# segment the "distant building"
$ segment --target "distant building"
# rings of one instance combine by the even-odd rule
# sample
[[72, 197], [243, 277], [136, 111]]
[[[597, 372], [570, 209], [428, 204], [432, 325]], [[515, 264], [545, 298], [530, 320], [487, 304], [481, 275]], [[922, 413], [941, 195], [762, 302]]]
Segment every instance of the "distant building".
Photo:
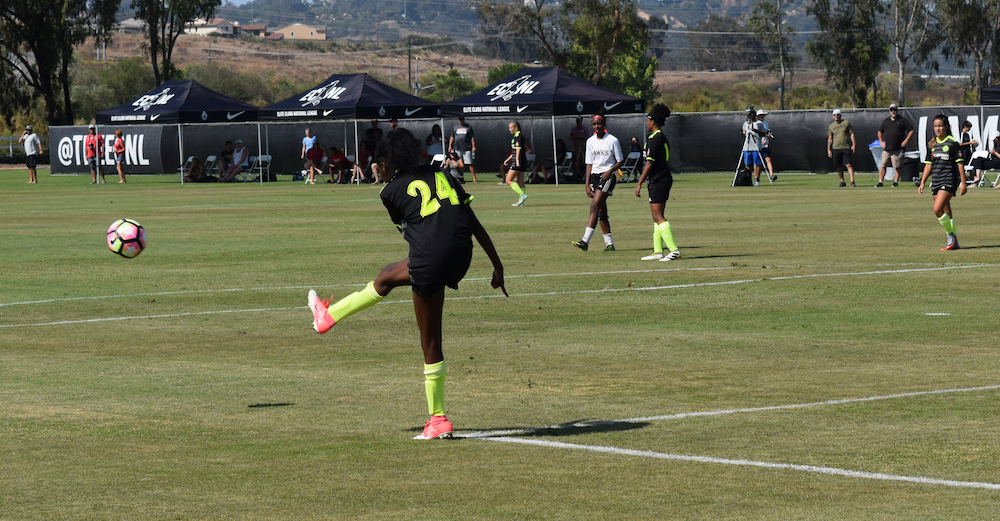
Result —
[[240, 28], [237, 24], [221, 18], [216, 18], [211, 20], [197, 19], [187, 24], [185, 28], [185, 33], [206, 36], [216, 33], [223, 36], [233, 36], [238, 34]]
[[274, 33], [281, 33], [286, 40], [326, 40], [326, 29], [320, 29], [297, 23], [275, 30]]
[[134, 34], [145, 34], [147, 25], [145, 21], [144, 21], [133, 18], [129, 18], [120, 22], [118, 25], [118, 32]]
[[247, 36], [251, 37], [262, 38], [266, 37], [270, 33], [267, 29], [266, 24], [248, 24], [240, 26], [240, 33]]

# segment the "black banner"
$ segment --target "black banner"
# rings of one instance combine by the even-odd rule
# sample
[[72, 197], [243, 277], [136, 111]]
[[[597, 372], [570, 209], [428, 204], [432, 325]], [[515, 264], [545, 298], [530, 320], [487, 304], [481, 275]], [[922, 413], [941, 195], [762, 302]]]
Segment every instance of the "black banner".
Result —
[[[159, 173], [177, 169], [177, 133], [164, 132], [164, 126], [129, 125], [122, 127], [125, 150], [125, 172], [130, 173]], [[84, 139], [89, 133], [87, 126], [52, 126], [50, 130], [50, 145], [49, 150], [52, 173], [89, 173], [90, 169], [86, 159], [84, 147]], [[114, 147], [115, 135], [113, 126], [102, 126], [97, 130], [105, 139], [105, 152], [100, 162], [107, 173], [115, 169]], [[172, 149], [174, 161], [163, 162], [162, 157], [169, 157]]]

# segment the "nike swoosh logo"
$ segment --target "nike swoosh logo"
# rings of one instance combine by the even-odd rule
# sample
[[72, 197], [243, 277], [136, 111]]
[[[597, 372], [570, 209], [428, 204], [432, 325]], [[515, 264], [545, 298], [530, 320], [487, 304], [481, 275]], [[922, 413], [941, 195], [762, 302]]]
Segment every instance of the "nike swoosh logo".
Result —
[[154, 121], [156, 119], [160, 116], [160, 114], [156, 114], [151, 116], [150, 117], [150, 121]]
[[411, 109], [406, 109], [404, 112], [406, 117], [408, 117], [414, 114], [420, 110], [423, 107], [415, 109], [409, 110]]
[[621, 104], [622, 103], [621, 101], [610, 105], [609, 104], [605, 102], [604, 105], [604, 109], [606, 110], [610, 110]]
[[239, 113], [233, 114], [227, 112], [227, 118], [228, 120], [232, 120], [238, 117], [246, 111], [240, 111]]
[[324, 110], [323, 112], [323, 116], [325, 117], [332, 113], [336, 109], [331, 109], [329, 110]]
[[529, 107], [527, 106], [517, 106], [516, 110], [519, 114], [520, 113], [527, 109]]

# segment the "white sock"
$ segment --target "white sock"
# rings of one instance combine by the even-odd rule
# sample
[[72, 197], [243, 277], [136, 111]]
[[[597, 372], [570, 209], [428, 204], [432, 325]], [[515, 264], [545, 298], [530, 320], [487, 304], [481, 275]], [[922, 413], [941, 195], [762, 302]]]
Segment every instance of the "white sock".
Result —
[[604, 240], [607, 246], [608, 245], [612, 245], [613, 243], [612, 235], [609, 233], [605, 234], [603, 234]]
[[589, 243], [595, 231], [595, 229], [590, 227], [587, 227], [584, 234], [582, 238], [583, 242]]

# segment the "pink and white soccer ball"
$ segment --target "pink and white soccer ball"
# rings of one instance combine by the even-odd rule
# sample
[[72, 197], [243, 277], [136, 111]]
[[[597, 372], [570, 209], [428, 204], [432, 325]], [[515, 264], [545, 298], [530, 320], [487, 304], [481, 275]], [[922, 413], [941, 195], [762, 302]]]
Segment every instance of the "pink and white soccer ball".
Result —
[[109, 227], [107, 235], [107, 245], [111, 251], [125, 258], [133, 258], [143, 251], [146, 245], [146, 234], [144, 228], [137, 222], [131, 219], [119, 219]]

